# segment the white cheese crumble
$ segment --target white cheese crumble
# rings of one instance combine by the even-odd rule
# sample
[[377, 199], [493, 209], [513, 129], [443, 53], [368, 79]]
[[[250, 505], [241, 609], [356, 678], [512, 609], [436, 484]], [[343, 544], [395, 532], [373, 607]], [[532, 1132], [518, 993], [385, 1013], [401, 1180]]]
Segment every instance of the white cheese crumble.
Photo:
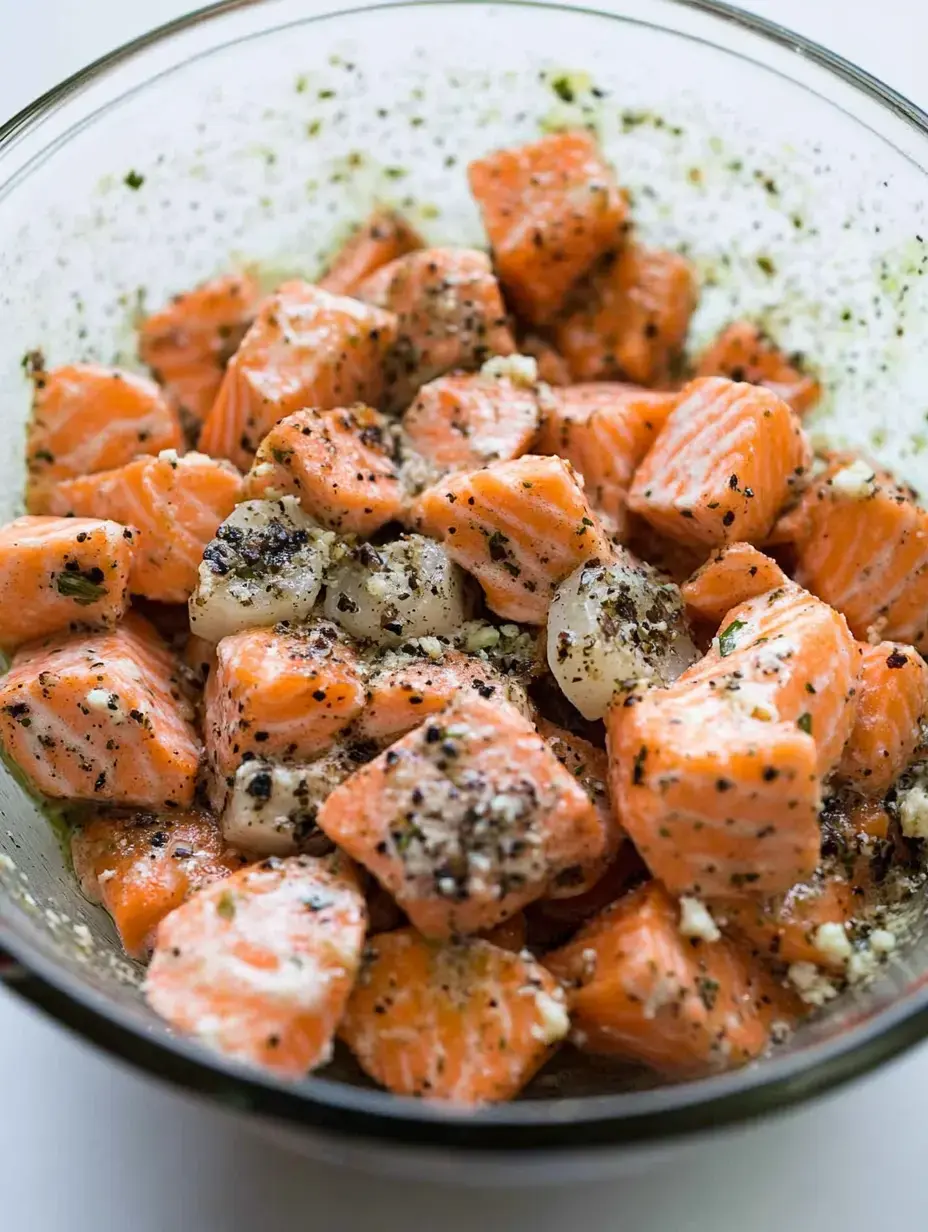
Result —
[[535, 1003], [541, 1021], [532, 1027], [531, 1032], [533, 1038], [546, 1045], [550, 1045], [567, 1037], [570, 1029], [570, 1020], [563, 997], [559, 998], [543, 990], [535, 992]]
[[481, 368], [481, 375], [490, 378], [508, 378], [513, 384], [529, 387], [537, 383], [538, 379], [538, 371], [537, 362], [534, 357], [516, 354], [508, 356], [495, 356], [485, 362]]
[[822, 924], [816, 929], [813, 939], [814, 948], [826, 959], [837, 964], [844, 964], [851, 956], [852, 948], [845, 929], [842, 924], [835, 922], [827, 922]]
[[852, 500], [865, 500], [872, 496], [875, 490], [875, 475], [871, 467], [864, 460], [859, 459], [838, 471], [831, 479], [832, 490], [837, 494]]
[[175, 463], [179, 460], [179, 457], [176, 449], [172, 448], [168, 448], [159, 452], [158, 457], [159, 460]]
[[703, 902], [696, 898], [685, 896], [679, 899], [680, 912], [679, 931], [684, 937], [697, 938], [707, 942], [714, 942], [720, 940], [721, 934], [710, 912]]
[[899, 816], [902, 831], [905, 837], [915, 839], [928, 839], [928, 791], [923, 784], [917, 783], [899, 795], [898, 800]]
[[888, 954], [894, 951], [897, 945], [897, 940], [893, 932], [882, 928], [877, 928], [872, 931], [868, 939], [871, 950], [875, 953], [881, 955]]
[[837, 990], [834, 983], [813, 963], [805, 962], [795, 962], [788, 967], [787, 977], [796, 989], [801, 999], [807, 1004], [819, 1007], [824, 1005], [837, 996]]

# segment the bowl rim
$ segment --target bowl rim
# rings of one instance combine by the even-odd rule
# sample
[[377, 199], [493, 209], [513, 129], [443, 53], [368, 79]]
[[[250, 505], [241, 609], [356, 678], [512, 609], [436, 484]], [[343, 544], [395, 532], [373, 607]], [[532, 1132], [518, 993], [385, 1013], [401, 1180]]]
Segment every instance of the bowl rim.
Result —
[[[209, 1097], [228, 1108], [343, 1139], [516, 1158], [553, 1150], [565, 1155], [584, 1148], [631, 1147], [719, 1128], [793, 1106], [875, 1068], [928, 1036], [928, 983], [883, 1010], [872, 1022], [852, 1027], [835, 1038], [751, 1067], [690, 1082], [616, 1094], [534, 1100], [485, 1107], [464, 1115], [447, 1107], [312, 1075], [297, 1087], [208, 1051], [187, 1039], [141, 1027], [133, 1013], [59, 965], [0, 912], [0, 942], [16, 963], [0, 972], [8, 987], [101, 1048], [174, 1085]], [[206, 23], [266, 4], [269, 0], [221, 0], [156, 27], [98, 58], [37, 98], [0, 126], [0, 156], [37, 125], [106, 74], [156, 46]], [[927, 137], [928, 112], [843, 57], [777, 23], [717, 0], [662, 0], [669, 7], [695, 11], [758, 36], [818, 65], [875, 101]], [[593, 7], [546, 0], [382, 0], [370, 5], [332, 2], [325, 11], [306, 15], [301, 25], [376, 12], [451, 4], [552, 10], [615, 21], [635, 20]]]

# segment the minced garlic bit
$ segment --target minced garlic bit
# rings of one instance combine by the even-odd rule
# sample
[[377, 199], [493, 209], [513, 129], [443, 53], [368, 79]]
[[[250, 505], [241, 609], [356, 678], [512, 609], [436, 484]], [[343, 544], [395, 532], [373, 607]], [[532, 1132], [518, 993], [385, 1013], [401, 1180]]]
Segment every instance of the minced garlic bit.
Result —
[[541, 1020], [539, 1024], [532, 1027], [531, 1033], [534, 1038], [546, 1045], [551, 1045], [567, 1037], [570, 1029], [570, 1019], [563, 996], [558, 998], [543, 990], [536, 990], [535, 995], [535, 1003]]
[[818, 1007], [823, 1006], [837, 996], [837, 990], [834, 983], [813, 963], [805, 962], [795, 962], [790, 965], [786, 975], [796, 989], [801, 999], [807, 1004]]
[[841, 496], [854, 500], [865, 500], [872, 496], [875, 490], [875, 475], [872, 468], [864, 460], [859, 459], [838, 471], [831, 479], [832, 491]]
[[486, 361], [481, 368], [481, 375], [490, 378], [508, 378], [513, 384], [528, 387], [535, 385], [538, 380], [538, 368], [536, 358], [525, 355], [516, 354], [508, 356], [495, 356]]
[[917, 783], [900, 794], [897, 799], [899, 818], [903, 836], [913, 839], [928, 839], [928, 791], [923, 784]]
[[895, 934], [888, 930], [881, 928], [877, 928], [872, 931], [868, 939], [870, 948], [874, 953], [882, 955], [891, 953], [896, 949], [897, 941]]
[[819, 925], [814, 934], [813, 941], [814, 948], [824, 957], [837, 963], [845, 963], [851, 956], [852, 948], [845, 929], [842, 924], [835, 922], [827, 922]]
[[714, 942], [720, 940], [721, 934], [710, 912], [703, 902], [697, 898], [685, 896], [679, 899], [680, 912], [679, 931], [684, 937], [697, 938], [707, 942]]

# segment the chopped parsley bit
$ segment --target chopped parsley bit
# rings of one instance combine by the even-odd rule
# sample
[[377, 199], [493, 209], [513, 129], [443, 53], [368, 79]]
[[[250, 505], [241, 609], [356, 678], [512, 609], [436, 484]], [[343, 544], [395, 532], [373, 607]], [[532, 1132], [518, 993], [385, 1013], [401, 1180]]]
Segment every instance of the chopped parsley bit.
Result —
[[647, 748], [643, 745], [636, 755], [634, 761], [632, 779], [634, 785], [641, 785], [644, 780], [644, 766], [647, 756]]
[[551, 80], [551, 87], [555, 94], [565, 103], [573, 103], [575, 100], [575, 92], [568, 77], [566, 76], [560, 76]]
[[757, 258], [756, 262], [758, 267], [763, 273], [769, 277], [774, 275], [776, 271], [775, 265], [772, 259], [768, 256], [762, 255]]
[[125, 185], [133, 191], [137, 191], [144, 183], [146, 177], [134, 170], [130, 170], [124, 178]]
[[736, 638], [739, 631], [744, 627], [746, 622], [739, 620], [735, 620], [728, 625], [719, 636], [719, 650], [721, 657], [727, 657], [735, 650], [737, 645]]
[[80, 605], [85, 606], [98, 601], [107, 594], [107, 588], [101, 584], [103, 575], [99, 569], [94, 568], [85, 572], [71, 571], [66, 571], [59, 574], [56, 581], [56, 586], [59, 593], [66, 598], [71, 598]]
[[216, 910], [218, 915], [225, 920], [230, 921], [234, 918], [236, 911], [235, 903], [232, 896], [229, 892], [225, 892], [217, 899]]
[[813, 684], [810, 682], [806, 682], [805, 687], [806, 692], [810, 694], [815, 695], [817, 691]]
[[797, 719], [797, 726], [804, 732], [811, 735], [812, 733], [812, 717], [810, 713], [805, 712]]

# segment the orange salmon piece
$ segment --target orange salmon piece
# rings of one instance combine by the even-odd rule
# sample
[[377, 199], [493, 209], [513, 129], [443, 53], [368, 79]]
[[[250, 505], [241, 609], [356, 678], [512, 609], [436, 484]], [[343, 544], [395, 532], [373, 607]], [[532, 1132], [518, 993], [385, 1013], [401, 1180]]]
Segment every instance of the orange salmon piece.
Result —
[[787, 403], [800, 415], [812, 410], [821, 398], [821, 386], [815, 378], [802, 371], [798, 361], [794, 362], [762, 331], [748, 321], [739, 321], [728, 326], [701, 356], [696, 369], [697, 377], [722, 376], [734, 381], [763, 385]]
[[24, 646], [15, 654], [10, 672], [0, 682], [0, 740], [7, 754], [44, 796], [154, 808], [187, 806], [192, 802], [201, 749], [192, 724], [193, 711], [178, 662], [148, 623], [132, 614], [116, 630], [92, 635], [74, 634]]
[[566, 1036], [569, 1024], [562, 991], [550, 974], [532, 960], [480, 939], [439, 944], [427, 941], [408, 928], [369, 938], [359, 978], [338, 1031], [368, 1076], [396, 1094], [471, 1106], [513, 1098], [548, 1058], [554, 1045]]
[[71, 855], [82, 892], [91, 902], [101, 904], [113, 919], [125, 952], [134, 959], [145, 959], [153, 947], [155, 931], [162, 918], [184, 902], [193, 891], [211, 881], [224, 878], [247, 862], [245, 857], [225, 846], [216, 818], [205, 811], [195, 809], [168, 813], [103, 813], [95, 815], [72, 833]]
[[594, 512], [572, 467], [559, 458], [528, 455], [513, 461], [493, 464], [485, 469], [452, 475], [423, 493], [417, 502], [416, 513], [422, 532], [442, 541], [449, 555], [480, 582], [490, 608], [504, 619], [536, 624], [543, 623], [556, 586], [579, 565], [590, 559], [610, 560], [613, 550], [607, 532]]
[[384, 363], [396, 336], [397, 322], [393, 315], [354, 299], [334, 295], [307, 283], [296, 280], [285, 283], [263, 302], [251, 327], [227, 366], [215, 401], [203, 427], [198, 448], [214, 457], [227, 458], [245, 471], [264, 436], [284, 417], [309, 405], [321, 411], [360, 402], [377, 404], [383, 391]]
[[776, 894], [811, 876], [818, 863], [820, 839], [818, 821], [820, 798], [817, 748], [814, 738], [792, 722], [756, 719], [736, 702], [737, 695], [715, 687], [715, 680], [630, 695], [636, 704], [615, 706], [606, 714], [611, 792], [619, 818], [651, 872], [673, 893], [709, 898], [737, 898]]
[[882, 798], [911, 761], [921, 738], [920, 723], [928, 711], [928, 666], [919, 653], [910, 646], [889, 642], [883, 642], [875, 646], [861, 645], [861, 670], [858, 685], [854, 724], [837, 768], [838, 776], [851, 787], [865, 795]]
[[564, 868], [592, 863], [602, 855], [607, 840], [603, 825], [586, 792], [563, 767], [527, 719], [508, 703], [464, 694], [355, 773], [332, 792], [320, 809], [317, 822], [329, 838], [371, 871], [425, 936], [443, 938], [491, 929], [543, 893]]
[[306, 513], [330, 529], [366, 537], [388, 522], [399, 518], [405, 510], [405, 494], [392, 456], [387, 421], [375, 411], [361, 404], [349, 408], [324, 411], [305, 409], [288, 416], [273, 427], [262, 442], [245, 482], [246, 497], [252, 499], [296, 495]]
[[761, 1055], [769, 1045], [774, 1021], [789, 1025], [794, 1017], [794, 1001], [741, 949], [725, 939], [709, 942], [684, 936], [680, 930], [680, 908], [660, 885], [653, 881], [637, 889], [594, 918], [568, 945], [546, 957], [545, 965], [564, 983], [573, 1026], [572, 1039], [584, 1051], [633, 1059], [677, 1078], [737, 1067]]
[[690, 262], [675, 253], [647, 248], [629, 242], [616, 257], [593, 275], [589, 286], [578, 292], [579, 307], [562, 316], [553, 329], [553, 341], [559, 353], [565, 358], [575, 381], [627, 380], [643, 386], [665, 384], [683, 347], [697, 297], [695, 274]]
[[570, 370], [565, 360], [550, 343], [534, 334], [527, 334], [521, 340], [518, 348], [520, 353], [533, 357], [536, 361], [539, 379], [552, 386], [563, 386], [571, 384]]
[[608, 787], [609, 771], [606, 753], [581, 737], [540, 718], [535, 726], [558, 760], [587, 793], [596, 810], [606, 838], [606, 845], [601, 857], [587, 868], [579, 866], [566, 870], [556, 878], [549, 892], [552, 898], [570, 898], [587, 893], [596, 885], [615, 858], [626, 837], [612, 806]]
[[560, 307], [574, 283], [606, 252], [614, 252], [624, 240], [627, 205], [593, 137], [586, 131], [552, 133], [539, 140], [513, 149], [499, 150], [468, 164], [470, 189], [479, 206], [503, 287], [517, 314], [535, 325], [548, 322]]
[[795, 414], [784, 401], [765, 388], [718, 378], [703, 378], [687, 384], [658, 439], [637, 470], [629, 493], [628, 506], [660, 531], [685, 543], [718, 546], [729, 542], [762, 540], [768, 535], [794, 484], [805, 472], [811, 460], [810, 446]]
[[836, 924], [844, 928], [853, 917], [855, 903], [853, 886], [843, 877], [835, 873], [817, 873], [811, 880], [792, 887], [787, 893], [774, 899], [713, 904], [713, 914], [718, 924], [751, 943], [762, 954], [783, 963], [809, 962], [837, 971], [843, 970], [846, 962], [816, 943], [817, 929], [823, 925]]
[[403, 426], [412, 447], [429, 463], [436, 475], [475, 469], [496, 461], [507, 461], [519, 457], [530, 448], [537, 432], [540, 418], [538, 394], [533, 383], [503, 375], [452, 373], [422, 386], [403, 418]]
[[681, 592], [687, 607], [700, 618], [718, 625], [732, 608], [760, 595], [788, 585], [790, 581], [775, 561], [750, 544], [739, 542], [727, 545], [716, 552], [682, 585]]
[[220, 778], [233, 775], [244, 754], [305, 760], [326, 750], [362, 709], [366, 697], [357, 656], [332, 625], [321, 623], [292, 630], [255, 628], [226, 637], [218, 644], [216, 664], [209, 677], [205, 697], [205, 731], [207, 754], [211, 767]]
[[928, 650], [928, 513], [916, 505], [911, 490], [896, 485], [891, 476], [845, 454], [833, 460], [827, 471], [808, 488], [798, 506], [784, 517], [777, 528], [778, 538], [792, 541], [797, 559], [796, 580], [844, 614], [854, 634], [863, 640], [891, 639]]
[[354, 295], [364, 281], [378, 270], [396, 259], [423, 247], [422, 241], [413, 228], [397, 212], [387, 209], [377, 209], [350, 237], [337, 253], [326, 271], [317, 281], [317, 285], [327, 292], [337, 295]]
[[143, 988], [150, 1007], [181, 1033], [192, 1035], [224, 1055], [293, 1080], [329, 1060], [335, 1032], [359, 968], [366, 927], [366, 907], [354, 873], [340, 857], [295, 856], [285, 859], [268, 859], [207, 886], [167, 916], [158, 927], [154, 953]]
[[428, 717], [438, 713], [457, 696], [473, 694], [481, 698], [507, 701], [524, 710], [528, 704], [519, 696], [520, 688], [490, 665], [468, 655], [448, 650], [440, 661], [415, 660], [397, 667], [386, 666], [375, 671], [368, 681], [367, 702], [351, 731], [358, 739], [382, 745], [389, 744], [411, 731]]
[[177, 414], [157, 384], [146, 378], [116, 369], [87, 364], [73, 364], [50, 371], [37, 370], [32, 374], [34, 385], [33, 414], [27, 430], [26, 454], [28, 470], [26, 505], [30, 514], [52, 513], [50, 499], [59, 481], [120, 467], [141, 454], [156, 454], [165, 449], [181, 449], [183, 437]]
[[81, 627], [114, 627], [124, 614], [129, 604], [128, 588], [130, 568], [135, 548], [134, 531], [114, 522], [89, 519], [26, 516], [0, 528], [0, 593], [7, 599], [0, 607], [0, 647], [10, 650], [30, 640]]
[[243, 498], [242, 479], [234, 467], [200, 453], [189, 453], [179, 458], [172, 450], [155, 457], [142, 457], [117, 469], [63, 482], [57, 486], [50, 502], [51, 512], [59, 515], [111, 519], [136, 529], [136, 549], [130, 573], [130, 591], [166, 603], [185, 603], [195, 588], [203, 552], [226, 517]]
[[197, 427], [206, 419], [219, 390], [227, 362], [238, 348], [258, 309], [260, 295], [256, 279], [244, 274], [227, 274], [205, 282], [190, 291], [177, 295], [161, 310], [147, 317], [140, 327], [138, 348], [139, 356], [162, 386], [186, 426]]
[[722, 620], [722, 628], [705, 657], [680, 676], [681, 687], [694, 682], [709, 682], [717, 689], [729, 693], [738, 708], [760, 718], [793, 722], [816, 739], [820, 775], [827, 775], [839, 760], [854, 723], [857, 684], [861, 663], [860, 649], [839, 613], [792, 583], [733, 608]]
[[541, 428], [534, 446], [534, 453], [556, 455], [570, 462], [583, 479], [585, 493], [611, 533], [622, 536], [626, 529], [626, 501], [635, 471], [653, 444], [677, 400], [676, 394], [653, 391], [619, 383], [599, 382], [552, 390], [547, 398]]
[[515, 349], [499, 287], [486, 254], [471, 249], [429, 248], [407, 254], [386, 265], [363, 282], [357, 292], [359, 297], [398, 317], [398, 333], [385, 367], [387, 409], [404, 410], [419, 387], [453, 369], [473, 370], [495, 355], [511, 355]]

